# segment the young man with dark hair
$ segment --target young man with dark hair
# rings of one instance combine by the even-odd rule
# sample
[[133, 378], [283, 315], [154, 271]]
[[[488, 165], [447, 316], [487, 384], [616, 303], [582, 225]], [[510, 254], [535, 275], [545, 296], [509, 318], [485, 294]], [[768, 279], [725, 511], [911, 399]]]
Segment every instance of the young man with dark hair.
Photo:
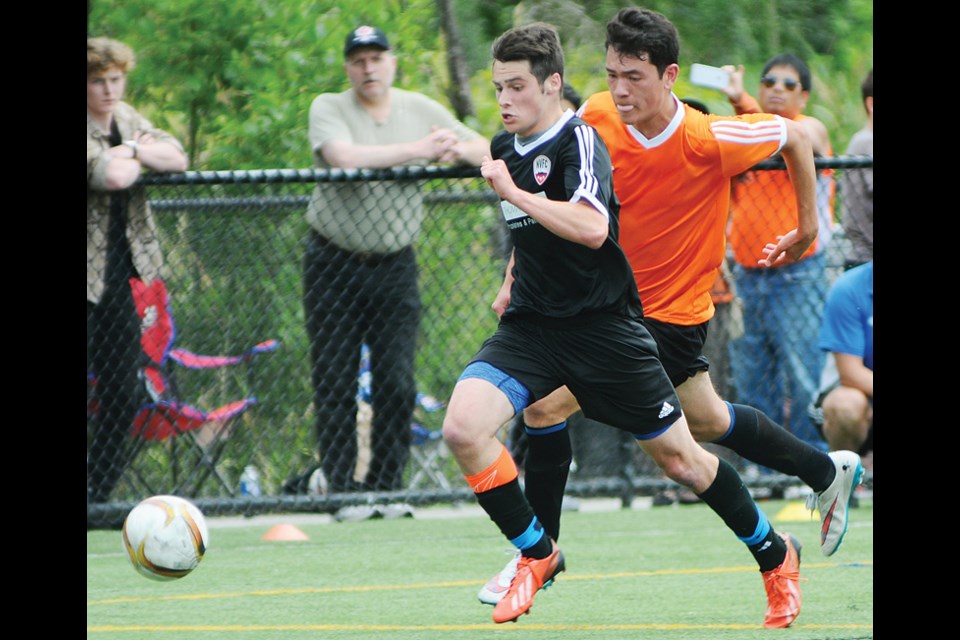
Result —
[[658, 358], [656, 344], [642, 323], [643, 311], [630, 265], [619, 244], [619, 203], [613, 189], [613, 172], [608, 151], [595, 129], [561, 106], [564, 60], [556, 30], [540, 22], [508, 30], [493, 43], [492, 76], [504, 128], [491, 142], [491, 155], [481, 163], [481, 174], [501, 198], [501, 210], [510, 231], [514, 246], [498, 301], [504, 302], [498, 328], [466, 366], [455, 387], [444, 419], [443, 434], [478, 502], [509, 541], [520, 551], [516, 573], [492, 614], [495, 623], [511, 621], [528, 612], [539, 589], [549, 584], [566, 568], [563, 553], [536, 516], [519, 485], [517, 467], [497, 434], [501, 426], [524, 407], [566, 385], [588, 416], [631, 433], [641, 447], [671, 479], [697, 493], [748, 548], [780, 596], [776, 618], [789, 625], [799, 612], [799, 544], [788, 534], [777, 534], [732, 467], [701, 447], [691, 437], [676, 394]]
[[[632, 267], [644, 311], [644, 324], [658, 344], [660, 359], [676, 390], [692, 434], [699, 441], [724, 445], [748, 459], [801, 478], [813, 488], [822, 519], [821, 551], [827, 556], [835, 552], [845, 533], [847, 507], [861, 470], [859, 457], [851, 452], [825, 453], [796, 438], [755, 408], [723, 401], [714, 389], [702, 349], [714, 309], [710, 293], [724, 256], [730, 177], [781, 151], [797, 191], [798, 227], [766, 246], [763, 268], [797, 259], [816, 237], [815, 171], [809, 139], [796, 123], [767, 114], [733, 117], [709, 116], [681, 103], [672, 90], [679, 73], [679, 38], [674, 26], [661, 13], [629, 7], [620, 11], [607, 25], [606, 62], [609, 91], [590, 96], [578, 114], [596, 129], [610, 151], [616, 178], [615, 189], [622, 206], [620, 241]], [[525, 463], [525, 493], [541, 523], [551, 536], [558, 536], [563, 492], [570, 463], [570, 440], [565, 420], [579, 408], [569, 389], [562, 389], [525, 410], [529, 448]], [[769, 603], [765, 626], [787, 627], [796, 616], [778, 576], [782, 565], [761, 565]], [[497, 603], [515, 574], [516, 557], [477, 594], [482, 603]], [[509, 289], [502, 288], [493, 308], [502, 310], [509, 300]]]
[[872, 460], [873, 446], [874, 345], [873, 340], [873, 260], [845, 271], [835, 282], [828, 295], [817, 345], [827, 354], [828, 362], [821, 377], [821, 390], [814, 408], [820, 419], [815, 421], [832, 449], [849, 448]]

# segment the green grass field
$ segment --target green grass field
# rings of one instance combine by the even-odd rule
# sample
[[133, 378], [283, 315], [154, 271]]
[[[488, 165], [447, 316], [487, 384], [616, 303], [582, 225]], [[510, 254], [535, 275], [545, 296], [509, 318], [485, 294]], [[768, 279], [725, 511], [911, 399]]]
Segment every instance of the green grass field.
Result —
[[552, 588], [539, 592], [531, 612], [515, 623], [493, 624], [491, 610], [474, 599], [478, 588], [507, 561], [507, 543], [486, 515], [468, 507], [460, 517], [438, 518], [440, 507], [422, 508], [414, 519], [334, 523], [300, 517], [296, 525], [310, 540], [287, 543], [260, 539], [283, 516], [241, 522], [210, 519], [211, 541], [203, 562], [191, 575], [174, 582], [153, 582], [136, 574], [128, 562], [117, 530], [87, 532], [87, 637], [123, 640], [339, 640], [542, 639], [747, 640], [780, 636], [793, 640], [873, 638], [873, 500], [866, 499], [853, 511], [844, 546], [830, 559], [819, 552], [818, 519], [811, 519], [799, 500], [760, 502], [777, 530], [791, 532], [801, 540], [802, 612], [788, 630], [766, 630], [761, 626], [766, 602], [761, 577], [748, 551], [704, 504], [641, 509], [570, 512], [564, 514], [561, 539], [568, 566]]

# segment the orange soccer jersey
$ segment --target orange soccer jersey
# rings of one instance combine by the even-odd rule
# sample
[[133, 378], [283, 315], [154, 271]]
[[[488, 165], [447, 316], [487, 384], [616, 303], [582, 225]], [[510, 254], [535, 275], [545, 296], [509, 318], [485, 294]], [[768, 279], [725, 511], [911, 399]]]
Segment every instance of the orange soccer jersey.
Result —
[[[758, 268], [757, 261], [765, 257], [762, 251], [766, 243], [775, 241], [777, 236], [797, 227], [797, 203], [794, 189], [786, 170], [764, 170], [760, 171], [750, 171], [736, 178], [733, 183], [733, 201], [729, 240], [735, 261], [746, 268]], [[814, 254], [829, 239], [832, 226], [834, 187], [831, 170], [825, 170], [817, 175], [817, 202], [820, 231], [817, 238], [800, 257], [805, 258]], [[800, 114], [793, 121], [799, 121], [807, 116]]]
[[731, 178], [779, 152], [786, 140], [786, 124], [777, 116], [765, 113], [736, 116], [705, 115], [674, 98], [679, 108], [670, 125], [652, 140], [621, 121], [609, 91], [591, 96], [583, 108], [582, 118], [597, 129], [609, 149], [614, 170], [614, 189], [621, 202], [619, 240], [633, 268], [645, 316], [673, 324], [698, 325], [712, 318], [714, 309], [710, 293], [725, 253]]

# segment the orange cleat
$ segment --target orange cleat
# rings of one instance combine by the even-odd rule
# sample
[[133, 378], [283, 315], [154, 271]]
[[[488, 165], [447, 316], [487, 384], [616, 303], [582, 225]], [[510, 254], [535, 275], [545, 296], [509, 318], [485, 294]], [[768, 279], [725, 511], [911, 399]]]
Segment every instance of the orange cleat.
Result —
[[551, 539], [552, 553], [544, 559], [538, 559], [521, 556], [517, 566], [517, 572], [506, 593], [495, 606], [492, 617], [495, 623], [502, 623], [515, 620], [520, 616], [528, 612], [538, 591], [551, 585], [556, 575], [565, 570], [565, 562], [563, 554], [555, 542]]
[[799, 616], [801, 602], [801, 593], [799, 585], [800, 577], [799, 573], [801, 545], [794, 536], [786, 533], [777, 533], [785, 541], [787, 548], [786, 555], [783, 562], [776, 568], [762, 573], [768, 601], [764, 622], [764, 628], [786, 628]]

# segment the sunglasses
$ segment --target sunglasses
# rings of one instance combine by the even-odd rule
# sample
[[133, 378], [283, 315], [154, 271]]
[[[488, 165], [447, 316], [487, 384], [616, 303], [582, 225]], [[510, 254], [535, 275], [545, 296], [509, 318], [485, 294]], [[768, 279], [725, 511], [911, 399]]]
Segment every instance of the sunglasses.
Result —
[[799, 83], [798, 81], [790, 78], [781, 78], [770, 75], [761, 77], [760, 82], [767, 88], [772, 88], [776, 85], [778, 81], [782, 81], [784, 88], [788, 91], [793, 91], [798, 87]]

